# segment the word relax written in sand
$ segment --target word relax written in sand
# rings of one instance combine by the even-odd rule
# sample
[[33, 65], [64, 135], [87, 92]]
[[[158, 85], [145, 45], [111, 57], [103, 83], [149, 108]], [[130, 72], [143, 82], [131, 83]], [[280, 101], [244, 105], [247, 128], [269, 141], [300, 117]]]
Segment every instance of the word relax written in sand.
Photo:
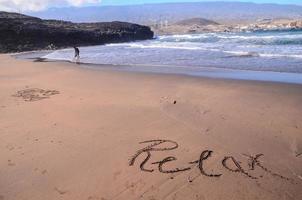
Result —
[[[232, 173], [241, 174], [250, 179], [256, 179], [264, 177], [262, 176], [257, 177], [249, 173], [257, 168], [275, 177], [288, 181], [293, 181], [293, 180], [284, 176], [274, 172], [267, 168], [261, 163], [260, 158], [264, 156], [263, 154], [251, 155], [247, 155], [243, 154], [248, 158], [248, 170], [243, 168], [241, 162], [232, 156], [227, 156], [223, 157], [221, 163], [224, 169]], [[163, 173], [170, 174], [181, 172], [188, 171], [192, 169], [197, 166], [200, 172], [203, 176], [215, 178], [220, 177], [224, 174], [218, 173], [209, 173], [210, 170], [206, 171], [205, 169], [206, 161], [209, 160], [213, 153], [213, 151], [209, 150], [205, 150], [200, 153], [199, 159], [188, 163], [187, 167], [180, 168], [168, 169], [164, 166], [168, 163], [177, 160], [177, 158], [172, 156], [167, 157], [162, 160], [156, 162], [150, 163], [153, 165], [157, 165], [159, 172]], [[142, 142], [139, 144], [147, 144], [147, 146], [137, 151], [135, 155], [130, 159], [129, 166], [134, 166], [137, 159], [140, 155], [145, 155], [145, 159], [140, 163], [140, 169], [145, 172], [154, 172], [154, 169], [149, 169], [146, 167], [150, 159], [151, 159], [152, 153], [162, 151], [169, 151], [177, 149], [179, 145], [175, 142], [170, 140], [151, 140]]]

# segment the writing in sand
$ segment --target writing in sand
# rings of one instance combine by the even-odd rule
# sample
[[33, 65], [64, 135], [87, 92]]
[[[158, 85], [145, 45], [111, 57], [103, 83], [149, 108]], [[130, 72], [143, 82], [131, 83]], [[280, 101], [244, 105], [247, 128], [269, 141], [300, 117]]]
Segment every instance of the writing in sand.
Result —
[[[144, 158], [139, 165], [142, 171], [151, 173], [156, 170], [150, 166], [157, 166], [158, 171], [161, 173], [170, 174], [183, 172], [191, 170], [195, 167], [197, 167], [199, 171], [203, 176], [211, 178], [218, 178], [223, 176], [223, 172], [218, 172], [214, 173], [212, 169], [209, 169], [209, 166], [206, 166], [211, 157], [215, 152], [211, 150], [203, 150], [199, 155], [198, 159], [188, 162], [186, 166], [171, 169], [167, 169], [166, 164], [177, 160], [177, 158], [173, 156], [168, 156], [158, 161], [150, 163], [151, 157], [157, 152], [167, 152], [172, 151], [178, 148], [179, 146], [177, 142], [169, 140], [150, 140], [141, 142], [140, 144], [147, 144], [144, 148], [138, 150], [131, 158], [129, 162], [129, 166], [134, 166], [138, 158], [140, 157]], [[237, 159], [231, 155], [224, 156], [220, 161], [223, 169], [227, 172], [245, 176], [250, 179], [255, 179], [263, 178], [263, 175], [256, 176], [253, 172], [257, 169], [261, 170], [265, 173], [283, 180], [292, 182], [293, 184], [293, 179], [284, 176], [280, 174], [275, 172], [268, 168], [264, 166], [261, 160], [264, 156], [263, 154], [249, 155], [243, 154], [247, 159], [247, 164], [248, 168], [244, 169], [242, 162]], [[194, 180], [188, 180], [191, 182]]]

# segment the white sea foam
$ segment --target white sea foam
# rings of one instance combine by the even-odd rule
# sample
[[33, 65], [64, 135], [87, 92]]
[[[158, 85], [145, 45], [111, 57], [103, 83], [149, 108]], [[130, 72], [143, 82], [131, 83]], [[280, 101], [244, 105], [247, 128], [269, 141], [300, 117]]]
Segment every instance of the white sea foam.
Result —
[[159, 43], [147, 43], [149, 44], [141, 43], [137, 43], [119, 44], [110, 44], [106, 46], [113, 47], [118, 47], [135, 48], [148, 49], [153, 48], [174, 49], [194, 50], [206, 50], [206, 48], [199, 46], [197, 46], [189, 42], [185, 43], [169, 42], [163, 42]]
[[226, 39], [240, 39], [247, 40], [264, 39], [270, 40], [275, 39], [302, 39], [302, 35], [286, 35], [276, 36], [278, 35], [272, 36], [264, 36], [266, 35], [258, 36], [236, 36], [224, 35], [220, 35], [222, 36], [217, 36], [215, 37]]
[[291, 58], [302, 59], [302, 55], [294, 55], [280, 54], [258, 54], [262, 57], [278, 57]]
[[276, 57], [277, 59], [277, 57], [290, 58], [302, 59], [302, 55], [288, 54], [277, 54], [263, 53], [253, 52], [237, 51], [223, 51], [223, 52], [234, 55], [240, 57], [263, 57], [272, 58]]
[[302, 42], [302, 34], [292, 34], [292, 33], [276, 35], [272, 35], [262, 34], [256, 35], [252, 33], [247, 34], [240, 33], [236, 35], [233, 33], [203, 33], [205, 34], [187, 35], [177, 35], [161, 36], [157, 38], [161, 41], [168, 41], [181, 42], [185, 41], [198, 42], [204, 42], [211, 41], [218, 42], [216, 41], [225, 42], [237, 42], [246, 42], [250, 41], [255, 43], [260, 42], [265, 43], [269, 43], [278, 42], [282, 44], [282, 41], [295, 43], [300, 41], [300, 45]]
[[183, 35], [175, 35], [159, 36], [158, 38], [159, 40], [174, 39], [196, 39], [205, 38], [212, 37], [213, 34], [193, 34], [195, 35], [189, 34], [185, 34]]
[[243, 57], [259, 57], [260, 55], [260, 54], [256, 52], [252, 52], [236, 51], [222, 51], [229, 54], [232, 54], [236, 56]]
[[61, 50], [55, 51], [42, 57], [42, 58], [49, 59], [58, 60], [71, 61], [73, 58], [73, 51], [69, 49], [65, 49], [67, 50]]

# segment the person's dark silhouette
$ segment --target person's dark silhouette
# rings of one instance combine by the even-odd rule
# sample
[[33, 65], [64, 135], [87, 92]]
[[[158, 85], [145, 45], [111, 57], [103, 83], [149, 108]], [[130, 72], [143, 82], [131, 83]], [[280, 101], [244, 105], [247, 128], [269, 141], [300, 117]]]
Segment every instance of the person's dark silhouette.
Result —
[[80, 52], [79, 48], [75, 47], [74, 46], [75, 54], [74, 58], [76, 62], [77, 63], [78, 63], [80, 58]]

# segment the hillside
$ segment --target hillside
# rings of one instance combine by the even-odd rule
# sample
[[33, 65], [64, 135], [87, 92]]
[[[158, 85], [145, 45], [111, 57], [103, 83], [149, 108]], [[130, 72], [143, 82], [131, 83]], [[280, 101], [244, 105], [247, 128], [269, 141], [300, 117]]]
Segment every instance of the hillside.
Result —
[[212, 20], [210, 20], [203, 18], [189, 18], [191, 19], [187, 19], [176, 22], [171, 24], [165, 23], [155, 24], [151, 25], [152, 29], [157, 35], [182, 34], [200, 33], [207, 32], [213, 32], [222, 31], [227, 29], [227, 27], [216, 22]]
[[0, 53], [7, 52], [27, 51], [51, 48], [61, 48], [75, 46], [79, 46], [98, 45], [108, 43], [129, 42], [129, 41], [149, 39], [153, 38], [153, 33], [149, 27], [123, 22], [86, 23], [74, 23], [65, 21], [51, 20], [43, 20], [38, 18], [22, 15], [16, 13], [0, 12]]
[[190, 18], [192, 19], [187, 19], [176, 22], [175, 25], [186, 26], [195, 26], [193, 25], [200, 26], [217, 25], [218, 25], [220, 24], [214, 21], [202, 18]]

